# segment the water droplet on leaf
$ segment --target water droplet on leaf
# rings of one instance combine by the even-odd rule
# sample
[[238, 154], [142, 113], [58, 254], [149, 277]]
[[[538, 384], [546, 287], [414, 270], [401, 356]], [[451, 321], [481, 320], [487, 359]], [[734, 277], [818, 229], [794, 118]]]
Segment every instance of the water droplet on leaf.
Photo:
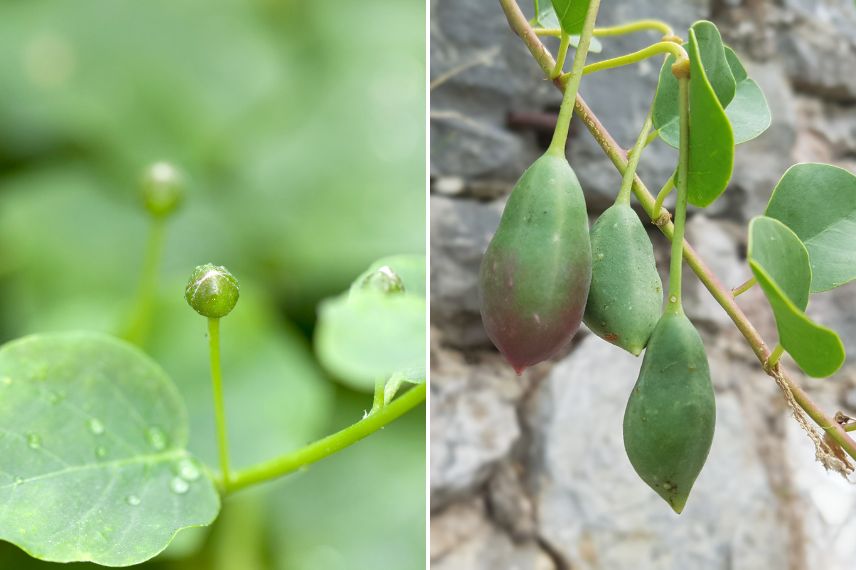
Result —
[[32, 449], [37, 449], [41, 448], [42, 442], [41, 437], [37, 434], [32, 433], [27, 436], [27, 440], [28, 446]]
[[103, 424], [96, 418], [90, 418], [87, 422], [88, 427], [91, 432], [95, 435], [99, 435], [103, 434], [105, 429]]
[[184, 494], [188, 491], [190, 486], [187, 481], [180, 477], [176, 476], [170, 482], [170, 487], [171, 491], [177, 494]]
[[141, 501], [141, 500], [138, 496], [134, 495], [130, 495], [126, 497], [126, 501], [128, 505], [132, 506], [136, 506], [140, 505]]
[[194, 481], [198, 479], [200, 475], [200, 471], [194, 462], [190, 459], [182, 459], [178, 465], [178, 473], [181, 478], [187, 481]]
[[98, 446], [95, 451], [96, 457], [101, 458], [106, 457], [108, 453], [107, 449], [103, 446]]
[[157, 427], [152, 427], [147, 430], [147, 438], [151, 447], [157, 451], [161, 451], [165, 449], [167, 445], [167, 438], [163, 431]]

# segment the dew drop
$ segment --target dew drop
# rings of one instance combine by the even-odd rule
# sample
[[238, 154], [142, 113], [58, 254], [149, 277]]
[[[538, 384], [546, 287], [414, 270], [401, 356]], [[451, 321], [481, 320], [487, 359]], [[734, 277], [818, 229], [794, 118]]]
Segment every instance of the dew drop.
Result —
[[196, 481], [200, 476], [200, 471], [194, 462], [189, 459], [184, 459], [179, 462], [178, 467], [178, 471], [179, 477], [186, 481]]
[[141, 500], [138, 496], [134, 495], [127, 495], [126, 500], [127, 504], [131, 506], [137, 506], [141, 504]]
[[105, 430], [104, 426], [101, 421], [96, 418], [90, 418], [87, 422], [88, 427], [92, 434], [99, 435], [103, 434]]
[[677, 300], [676, 296], [671, 296], [670, 298], [670, 302], [672, 303], [676, 303], [677, 301]]
[[24, 479], [23, 478], [19, 476], [14, 479], [14, 483], [15, 485], [19, 485], [23, 483], [24, 481]]
[[597, 259], [600, 260], [604, 259], [605, 255], [602, 253], [598, 253], [597, 255]]
[[32, 449], [37, 449], [41, 448], [42, 442], [41, 437], [37, 434], [32, 433], [27, 436], [27, 440], [28, 446]]
[[177, 476], [172, 478], [170, 482], [170, 487], [171, 491], [177, 494], [184, 494], [188, 491], [190, 486], [187, 481], [180, 477]]
[[167, 445], [167, 438], [163, 431], [157, 427], [150, 427], [147, 431], [147, 438], [151, 447], [157, 451], [160, 451], [165, 449]]
[[102, 458], [106, 457], [108, 453], [107, 449], [103, 446], [98, 446], [95, 451], [95, 454], [97, 458]]
[[46, 398], [50, 404], [57, 404], [62, 401], [63, 397], [62, 395], [56, 392], [50, 391], [52, 392], [48, 392]]

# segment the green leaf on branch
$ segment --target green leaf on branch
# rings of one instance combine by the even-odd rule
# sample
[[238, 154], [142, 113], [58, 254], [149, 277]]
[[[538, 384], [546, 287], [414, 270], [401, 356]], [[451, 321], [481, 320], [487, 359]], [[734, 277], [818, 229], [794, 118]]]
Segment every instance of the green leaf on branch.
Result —
[[[698, 22], [692, 26], [696, 32], [700, 48], [702, 63], [712, 87], [725, 111], [733, 130], [734, 144], [740, 144], [755, 138], [764, 132], [771, 125], [771, 114], [765, 96], [756, 82], [748, 77], [747, 71], [731, 48], [722, 44], [721, 38], [712, 23], [706, 22]], [[655, 103], [654, 123], [658, 130], [660, 137], [668, 144], [676, 148], [679, 146], [679, 132], [677, 98], [678, 88], [677, 81], [671, 73], [672, 58], [661, 70], [660, 82]], [[731, 73], [722, 67], [723, 56]], [[697, 35], [702, 30], [702, 36]]]
[[804, 312], [807, 306], [812, 277], [808, 251], [795, 233], [779, 220], [764, 216], [757, 216], [750, 222], [748, 256], [749, 265], [771, 306], [775, 317], [780, 343], [806, 374], [816, 377], [827, 377], [837, 371], [844, 362], [845, 354], [843, 344], [835, 332], [812, 321]]
[[[734, 134], [729, 120], [704, 67], [708, 62], [720, 85], [720, 93], [726, 98], [729, 92], [726, 71], [721, 65], [726, 62], [719, 33], [709, 22], [699, 22], [689, 30], [689, 42], [685, 45], [691, 62], [691, 76], [689, 89], [691, 126], [688, 180], [688, 199], [691, 204], [702, 207], [710, 205], [724, 192], [732, 175], [734, 154]], [[679, 146], [678, 81], [672, 73], [671, 66], [677, 60], [671, 55], [661, 69], [652, 118], [662, 140], [675, 147]], [[702, 33], [700, 40], [696, 35], [696, 25]]]
[[730, 47], [725, 46], [725, 52], [726, 58], [736, 81], [736, 91], [734, 97], [725, 109], [727, 115], [734, 131], [735, 144], [740, 144], [755, 138], [767, 130], [771, 123], [771, 113], [765, 97], [759, 85], [749, 77], [745, 69], [735, 53]]
[[143, 562], [160, 553], [180, 529], [211, 524], [220, 510], [219, 496], [205, 468], [185, 450], [188, 436], [187, 414], [178, 392], [161, 368], [135, 347], [111, 337], [95, 333], [64, 333], [26, 337], [0, 347], [0, 505], [0, 538], [18, 546], [36, 558], [56, 562], [89, 561], [108, 566], [125, 566]]
[[425, 378], [426, 347], [425, 260], [424, 256], [395, 256], [382, 259], [372, 265], [371, 269], [356, 279], [355, 284], [361, 283], [367, 274], [385, 266], [398, 274], [404, 283], [404, 292], [384, 293], [376, 290], [352, 286], [349, 292], [327, 300], [321, 304], [315, 338], [315, 347], [321, 364], [337, 378], [354, 388], [367, 391], [373, 389], [377, 378], [392, 378], [397, 374], [406, 378]]
[[701, 64], [713, 90], [722, 107], [727, 107], [734, 97], [736, 89], [736, 80], [726, 56], [725, 48], [720, 33], [714, 24], [708, 21], [698, 21], [692, 25], [691, 29], [697, 43]]
[[561, 27], [569, 35], [577, 35], [581, 33], [590, 2], [587, 0], [552, 0], [552, 5]]
[[[554, 9], [550, 3], [546, 3], [544, 7], [540, 7], [535, 17], [530, 20], [530, 24], [537, 27], [548, 29], [560, 29], [561, 27], [558, 18]], [[601, 53], [603, 48], [602, 43], [596, 38], [592, 36], [589, 51], [591, 53]], [[579, 45], [580, 36], [577, 34], [570, 34], [570, 45], [575, 48]]]
[[805, 163], [793, 166], [787, 170], [775, 187], [765, 212], [767, 216], [778, 219], [790, 228], [803, 242], [808, 252], [812, 271], [811, 292], [820, 292], [832, 289], [856, 279], [856, 176], [847, 170], [827, 164]]

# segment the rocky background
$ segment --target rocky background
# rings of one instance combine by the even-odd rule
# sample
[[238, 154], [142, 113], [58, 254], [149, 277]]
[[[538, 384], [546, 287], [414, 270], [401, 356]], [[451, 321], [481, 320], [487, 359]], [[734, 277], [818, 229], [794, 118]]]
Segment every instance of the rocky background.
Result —
[[[564, 355], [516, 377], [487, 340], [478, 313], [476, 283], [479, 260], [497, 224], [506, 197], [521, 172], [546, 148], [561, 98], [511, 31], [497, 2], [482, 0], [433, 0], [431, 6], [431, 73], [434, 80], [462, 66], [477, 63], [432, 88], [431, 142], [432, 320], [431, 456], [432, 568], [447, 570], [511, 569], [524, 570], [630, 569], [703, 570], [805, 569], [850, 570], [856, 567], [856, 487], [816, 463], [812, 443], [791, 417], [774, 382], [765, 376], [726, 315], [689, 272], [684, 284], [685, 306], [705, 339], [718, 397], [717, 429], [711, 455], [680, 518], [637, 478], [624, 454], [621, 431], [624, 406], [641, 361], [581, 330]], [[599, 21], [602, 26], [655, 15], [682, 30], [697, 19], [713, 19], [765, 91], [773, 116], [773, 125], [762, 137], [738, 147], [734, 176], [728, 192], [708, 211], [691, 211], [687, 235], [724, 283], [736, 287], [750, 275], [745, 262], [746, 221], [762, 212], [772, 187], [787, 167], [799, 161], [822, 161], [856, 169], [856, 8], [851, 0], [604, 0]], [[659, 61], [587, 77], [580, 91], [620, 143], [631, 146], [655, 90]], [[592, 219], [613, 201], [621, 180], [579, 121], [573, 123], [568, 155], [585, 189]], [[840, 333], [850, 354], [856, 354], [856, 283], [814, 298], [808, 313]], [[786, 366], [831, 415], [838, 409], [856, 416], [856, 360], [829, 380], [802, 378], [786, 358]], [[659, 188], [675, 166], [676, 152], [657, 141], [644, 154], [639, 172], [652, 188]], [[739, 300], [766, 339], [775, 342], [775, 329], [763, 295], [755, 288]], [[637, 49], [657, 38], [641, 34], [633, 37], [605, 39], [602, 59]], [[667, 259], [667, 241], [652, 228], [651, 236], [663, 270]]]

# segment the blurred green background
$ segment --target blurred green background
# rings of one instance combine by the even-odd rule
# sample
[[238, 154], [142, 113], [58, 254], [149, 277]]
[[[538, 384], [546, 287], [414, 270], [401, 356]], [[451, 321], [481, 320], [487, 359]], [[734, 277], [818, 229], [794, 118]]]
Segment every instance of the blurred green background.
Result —
[[[341, 291], [376, 258], [393, 253], [420, 253], [425, 251], [425, 5], [423, 1], [269, 0], [80, 0], [76, 1], [6, 0], [0, 2], [0, 331], [3, 341], [38, 331], [77, 329], [117, 332], [130, 316], [149, 226], [138, 195], [139, 174], [154, 160], [170, 160], [190, 178], [185, 206], [170, 220], [152, 332], [145, 348], [174, 378], [186, 398], [192, 425], [191, 449], [212, 464], [216, 461], [204, 321], [182, 299], [184, 283], [195, 265], [210, 261], [227, 266], [241, 281], [241, 301], [222, 326], [223, 360], [233, 459], [238, 467], [292, 449], [360, 419], [372, 396], [343, 389], [319, 368], [310, 346], [318, 300]], [[228, 498], [218, 523], [209, 531], [185, 531], [149, 568], [367, 570], [424, 568], [425, 553], [425, 416], [421, 408], [361, 443], [290, 478]], [[0, 569], [27, 569], [53, 566], [33, 561], [8, 544], [0, 542]]]

